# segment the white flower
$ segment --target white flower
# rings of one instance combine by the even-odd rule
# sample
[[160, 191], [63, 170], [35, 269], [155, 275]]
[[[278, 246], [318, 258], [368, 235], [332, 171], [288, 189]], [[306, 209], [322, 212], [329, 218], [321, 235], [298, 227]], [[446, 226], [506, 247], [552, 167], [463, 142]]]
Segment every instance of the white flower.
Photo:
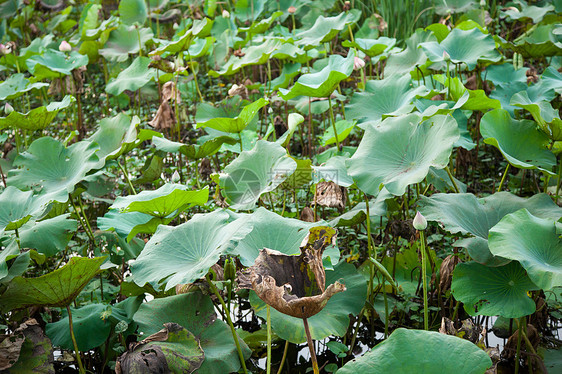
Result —
[[451, 58], [447, 51], [444, 51], [443, 54], [443, 60], [447, 62], [451, 60]]
[[70, 44], [66, 41], [62, 41], [59, 46], [59, 51], [63, 52], [67, 52], [71, 51], [72, 48]]
[[222, 12], [222, 17], [225, 18], [230, 18], [230, 14], [225, 8]]
[[6, 103], [4, 108], [4, 112], [7, 114], [9, 114], [14, 111], [14, 108], [8, 103]]
[[416, 215], [413, 220], [413, 226], [416, 230], [421, 231], [426, 229], [427, 227], [427, 221], [425, 217], [418, 211], [416, 214]]
[[364, 67], [365, 65], [365, 61], [360, 58], [356, 56], [354, 58], [354, 70], [358, 70]]

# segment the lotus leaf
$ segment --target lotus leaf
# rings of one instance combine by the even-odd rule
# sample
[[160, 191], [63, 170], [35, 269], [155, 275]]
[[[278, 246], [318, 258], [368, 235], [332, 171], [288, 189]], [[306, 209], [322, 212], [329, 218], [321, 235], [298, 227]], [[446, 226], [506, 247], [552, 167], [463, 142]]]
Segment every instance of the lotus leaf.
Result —
[[152, 140], [152, 143], [157, 150], [174, 153], [178, 152], [193, 160], [197, 160], [215, 154], [224, 143], [233, 145], [239, 142], [237, 140], [228, 136], [220, 136], [209, 140], [200, 145], [186, 144], [171, 141], [167, 139], [155, 136]]
[[251, 230], [251, 226], [246, 224], [246, 220], [242, 219], [231, 222], [230, 215], [224, 211], [219, 210], [206, 214], [196, 214], [187, 222], [176, 227], [160, 226], [131, 267], [134, 281], [141, 286], [148, 282], [152, 282], [156, 284], [166, 284], [165, 291], [179, 284], [190, 283], [206, 275], [210, 267], [218, 261], [221, 255], [226, 253], [243, 237]]
[[53, 102], [47, 105], [36, 108], [26, 113], [22, 113], [15, 111], [11, 112], [7, 117], [0, 117], [0, 129], [11, 128], [17, 128], [27, 130], [41, 130], [47, 127], [55, 118], [59, 111], [66, 108], [76, 100], [73, 96], [67, 95], [59, 102]]
[[0, 234], [5, 230], [17, 230], [34, 216], [37, 220], [41, 216], [45, 209], [45, 202], [38, 198], [33, 196], [33, 191], [28, 191], [24, 192], [13, 186], [8, 186], [0, 195]]
[[537, 286], [530, 280], [525, 271], [518, 262], [514, 261], [499, 267], [488, 267], [475, 262], [461, 263], [456, 266], [453, 275], [451, 286], [452, 293], [456, 299], [464, 303], [465, 310], [472, 315], [482, 315], [493, 316], [500, 315], [507, 318], [519, 318], [534, 313], [536, 308], [535, 303], [528, 295], [528, 291], [537, 290]]
[[151, 59], [147, 57], [139, 56], [124, 70], [115, 78], [111, 79], [106, 86], [106, 92], [113, 95], [118, 95], [126, 90], [135, 91], [143, 87], [150, 81], [156, 77], [156, 70], [149, 67]]
[[[6, 371], [10, 373], [54, 373], [53, 361], [54, 361], [52, 344], [48, 337], [44, 335], [43, 329], [35, 319], [31, 318], [19, 326], [14, 333], [25, 339], [21, 343], [21, 348], [18, 353], [18, 357], [17, 362], [13, 363]], [[11, 340], [9, 337], [5, 342]]]
[[524, 120], [515, 120], [510, 116], [508, 112], [502, 109], [496, 109], [485, 114], [481, 119], [480, 130], [486, 144], [490, 144], [499, 149], [510, 164], [516, 167], [526, 169], [538, 169], [547, 173], [553, 174], [551, 170], [556, 163], [556, 158], [552, 152], [547, 149], [548, 141], [548, 136], [537, 129], [534, 121]]
[[68, 54], [50, 49], [49, 49], [41, 55], [36, 55], [29, 58], [26, 61], [29, 70], [33, 75], [39, 79], [48, 78], [59, 78], [63, 75], [68, 75], [72, 74], [72, 70], [88, 64], [88, 56], [73, 51]]
[[303, 74], [297, 81], [293, 87], [289, 90], [281, 88], [279, 90], [279, 94], [284, 100], [288, 100], [298, 96], [323, 97], [327, 97], [332, 94], [339, 82], [349, 77], [353, 70], [354, 61], [355, 55], [351, 49], [346, 58], [339, 55], [331, 55], [327, 65], [323, 69], [316, 73]]
[[349, 187], [354, 184], [353, 179], [348, 175], [347, 170], [345, 163], [349, 157], [339, 156], [332, 156], [328, 161], [324, 163], [320, 166], [311, 166], [314, 170], [314, 178], [315, 184], [323, 179], [325, 181], [329, 181], [333, 182], [342, 187]]
[[398, 328], [391, 334], [389, 338], [376, 346], [368, 353], [345, 364], [338, 372], [339, 374], [388, 372], [430, 374], [430, 373], [461, 372], [465, 374], [477, 374], [482, 373], [492, 365], [492, 361], [484, 351], [469, 341], [452, 336], [429, 331], [417, 330], [409, 330], [402, 328]]
[[100, 121], [98, 130], [87, 139], [100, 145], [100, 149], [96, 154], [100, 160], [98, 167], [102, 167], [107, 159], [115, 159], [136, 147], [144, 139], [138, 139], [138, 133], [137, 128], [141, 120], [136, 115], [132, 118], [125, 114], [121, 113], [114, 117], [105, 118]]
[[38, 252], [47, 256], [52, 256], [65, 249], [71, 238], [75, 233], [78, 225], [77, 221], [73, 219], [68, 219], [70, 214], [64, 214], [55, 217], [36, 222], [26, 224], [22, 226], [19, 233], [21, 246], [24, 248], [30, 248], [34, 249]]
[[305, 49], [312, 49], [313, 47], [325, 42], [332, 40], [336, 35], [348, 25], [355, 23], [359, 18], [357, 13], [353, 12], [341, 12], [338, 16], [330, 17], [319, 16], [313, 26], [304, 30], [297, 32], [296, 37], [300, 39], [295, 43], [305, 46]]
[[18, 73], [19, 74], [14, 74], [8, 77], [4, 82], [0, 83], [0, 100], [8, 100], [13, 99], [17, 97], [26, 92], [30, 91], [34, 89], [40, 89], [44, 87], [48, 87], [50, 84], [40, 82], [32, 83], [26, 78], [25, 78], [24, 74]]
[[501, 16], [502, 16], [512, 21], [519, 20], [527, 18], [531, 19], [533, 23], [539, 23], [544, 17], [547, 13], [554, 10], [554, 6], [551, 4], [541, 7], [530, 5], [525, 1], [517, 0], [513, 2], [520, 6], [521, 10], [514, 7], [507, 8], [501, 12]]
[[17, 309], [33, 306], [46, 306], [63, 307], [69, 305], [79, 293], [98, 272], [101, 264], [105, 261], [106, 257], [87, 258], [77, 257], [72, 257], [66, 265], [54, 271], [40, 277], [34, 278], [15, 277], [9, 284], [7, 289], [0, 298], [0, 309], [6, 312]]
[[465, 63], [469, 70], [473, 70], [479, 61], [494, 62], [500, 61], [502, 57], [495, 47], [495, 42], [491, 35], [482, 33], [477, 27], [470, 30], [461, 30], [455, 27], [441, 43], [433, 42], [427, 42], [420, 44], [421, 48], [432, 62], [440, 62], [444, 61], [444, 52], [448, 53], [450, 57], [450, 61], [456, 64]]
[[435, 35], [430, 31], [425, 31], [421, 29], [417, 29], [409, 38], [405, 40], [406, 48], [401, 52], [390, 55], [387, 61], [384, 72], [386, 78], [396, 74], [403, 75], [410, 72], [418, 67], [423, 70], [428, 58], [424, 53], [422, 49], [417, 47], [422, 43], [427, 42], [435, 42], [437, 39]]
[[[153, 300], [147, 303], [142, 304], [138, 311], [134, 316], [134, 320], [138, 323], [140, 332], [146, 335], [156, 333], [163, 323], [173, 322], [182, 326], [195, 335], [199, 340], [205, 355], [205, 360], [197, 373], [206, 374], [220, 374], [237, 371], [240, 367], [240, 363], [232, 335], [226, 323], [216, 317], [212, 301], [209, 297], [197, 292], [182, 294]], [[244, 357], [249, 358], [251, 352], [243, 341], [239, 339]]]
[[353, 179], [361, 190], [375, 196], [383, 185], [389, 192], [397, 196], [403, 195], [408, 185], [422, 181], [427, 175], [431, 166], [441, 169], [447, 166], [454, 142], [459, 139], [459, 131], [455, 120], [450, 116], [438, 115], [422, 122], [419, 114], [414, 113], [404, 116], [387, 118], [378, 125], [370, 125], [367, 129], [355, 154], [346, 162], [348, 173]]
[[120, 237], [125, 237], [129, 242], [137, 233], [154, 233], [159, 223], [154, 220], [155, 224], [151, 225], [149, 222], [155, 218], [147, 214], [135, 212], [127, 213], [121, 213], [115, 210], [110, 210], [102, 217], [98, 217], [97, 222], [99, 230], [115, 231]]
[[134, 25], [128, 26], [122, 24], [111, 32], [104, 48], [99, 50], [99, 53], [108, 60], [114, 62], [124, 62], [129, 58], [129, 54], [135, 54], [139, 52], [141, 47], [144, 47], [147, 42], [153, 38], [154, 34], [150, 28], [142, 28], [138, 29]]
[[260, 99], [244, 107], [238, 116], [231, 118], [224, 117], [212, 118], [197, 123], [197, 128], [204, 127], [208, 127], [219, 131], [231, 133], [240, 133], [252, 120], [262, 107], [268, 104], [268, 100], [261, 98]]
[[297, 164], [293, 159], [286, 155], [286, 151], [281, 145], [263, 140], [259, 140], [252, 150], [242, 152], [235, 160], [225, 167], [219, 177], [219, 184], [222, 194], [233, 209], [252, 209], [262, 194], [272, 191], [296, 170]]
[[[279, 17], [283, 15], [283, 12], [279, 11], [275, 11], [277, 12], [272, 13], [270, 17], [262, 20], [258, 22], [253, 22], [250, 27], [243, 27], [239, 28], [239, 32], [246, 32], [249, 34], [261, 34], [267, 31], [271, 26], [274, 21]], [[239, 10], [237, 3], [237, 11]]]
[[556, 224], [554, 220], [539, 218], [533, 215], [525, 208], [504, 216], [489, 232], [489, 246], [492, 254], [517, 261], [523, 266], [532, 282], [544, 290], [549, 290], [555, 287], [562, 286], [562, 244], [556, 229]]
[[381, 37], [377, 39], [368, 39], [356, 38], [354, 42], [352, 42], [347, 40], [342, 43], [342, 46], [347, 47], [352, 47], [356, 48], [360, 50], [367, 55], [371, 57], [377, 56], [387, 50], [391, 49], [395, 44], [397, 40], [393, 38]]
[[478, 198], [472, 194], [435, 194], [428, 198], [422, 197], [419, 204], [419, 211], [430, 221], [437, 221], [450, 233], [470, 234], [472, 237], [455, 242], [456, 246], [467, 248], [469, 254], [475, 261], [488, 265], [504, 265], [508, 260], [492, 256], [488, 247], [489, 230], [493, 227], [506, 215], [523, 208], [527, 209], [535, 216], [547, 219], [557, 220], [562, 217], [562, 210], [554, 204], [551, 198], [544, 194], [539, 194], [527, 199], [519, 197], [507, 192], [500, 192], [484, 198]]
[[562, 46], [559, 42], [555, 33], [557, 29], [556, 24], [540, 24], [531, 29], [526, 33], [523, 34], [513, 42], [500, 41], [500, 45], [506, 49], [510, 49], [520, 54], [525, 58], [538, 58], [544, 56], [552, 56], [559, 55], [562, 51]]
[[43, 198], [66, 203], [69, 193], [73, 192], [76, 185], [83, 180], [87, 173], [97, 165], [98, 159], [96, 153], [99, 148], [94, 142], [82, 141], [74, 144], [66, 148], [58, 141], [50, 137], [43, 137], [34, 141], [30, 146], [27, 151], [17, 156], [13, 164], [19, 168], [10, 171], [7, 178], [8, 184], [23, 189], [38, 189]]
[[201, 20], [195, 20], [192, 27], [188, 30], [180, 37], [176, 40], [169, 43], [165, 43], [161, 46], [155, 50], [150, 53], [150, 55], [161, 55], [166, 52], [171, 54], [175, 54], [182, 51], [187, 51], [191, 45], [195, 37], [204, 37], [208, 36], [210, 32], [213, 25], [213, 21], [208, 18], [204, 18]]
[[554, 110], [550, 102], [545, 100], [537, 102], [532, 102], [529, 97], [527, 91], [522, 91], [512, 96], [510, 103], [511, 105], [522, 108], [530, 112], [534, 119], [539, 125], [542, 131], [548, 135], [550, 139], [555, 141], [562, 140], [562, 121], [559, 116], [558, 112]]
[[527, 84], [527, 78], [526, 73], [528, 70], [528, 68], [521, 68], [516, 71], [512, 63], [505, 63], [500, 65], [492, 65], [487, 67], [481, 74], [482, 79], [492, 82], [496, 86], [503, 86], [513, 84], [517, 82]]
[[119, 14], [121, 20], [124, 24], [129, 25], [137, 24], [142, 26], [145, 22], [148, 16], [148, 12], [146, 4], [144, 0], [123, 0], [119, 2], [118, 10]]

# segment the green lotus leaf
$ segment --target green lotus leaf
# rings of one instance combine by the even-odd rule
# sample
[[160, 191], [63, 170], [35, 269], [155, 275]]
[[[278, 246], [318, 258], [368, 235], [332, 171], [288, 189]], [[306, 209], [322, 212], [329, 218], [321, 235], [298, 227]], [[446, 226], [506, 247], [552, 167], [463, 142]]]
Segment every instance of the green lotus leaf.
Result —
[[288, 100], [298, 96], [323, 97], [327, 97], [332, 94], [339, 82], [349, 77], [353, 71], [354, 60], [355, 56], [354, 52], [350, 50], [346, 58], [339, 55], [331, 55], [327, 64], [320, 72], [305, 74], [300, 77], [290, 90], [279, 88], [279, 94], [284, 100]]
[[24, 190], [32, 189], [39, 190], [39, 194], [46, 199], [62, 202], [67, 202], [69, 193], [73, 192], [76, 185], [83, 180], [89, 171], [96, 167], [98, 160], [96, 153], [99, 148], [95, 143], [84, 141], [73, 144], [66, 148], [58, 141], [50, 137], [43, 137], [34, 141], [27, 150], [16, 157], [13, 165], [19, 168], [10, 170], [7, 180], [8, 184]]
[[64, 307], [70, 304], [79, 293], [98, 272], [101, 264], [105, 261], [106, 257], [87, 258], [77, 257], [72, 257], [65, 266], [40, 277], [32, 278], [15, 277], [8, 285], [7, 289], [0, 298], [0, 309], [6, 312], [17, 309], [33, 306], [43, 306]]
[[152, 142], [153, 145], [157, 150], [172, 153], [180, 153], [193, 160], [197, 160], [215, 154], [224, 143], [233, 145], [239, 142], [235, 139], [228, 136], [218, 136], [220, 137], [213, 138], [200, 145], [194, 144], [187, 144], [171, 141], [165, 138], [157, 137], [153, 137]]
[[224, 168], [219, 177], [219, 184], [221, 191], [227, 202], [234, 209], [252, 209], [262, 194], [272, 191], [296, 170], [297, 164], [293, 159], [286, 155], [286, 151], [281, 145], [263, 140], [259, 140], [252, 150], [242, 152], [237, 158]]
[[101, 163], [97, 166], [101, 168], [104, 165], [106, 160], [116, 159], [121, 155], [128, 152], [137, 146], [142, 140], [137, 138], [138, 133], [137, 128], [141, 120], [136, 115], [132, 118], [120, 112], [117, 116], [109, 118], [105, 118], [100, 121], [98, 130], [87, 139], [100, 145], [100, 150], [96, 153]]
[[145, 22], [148, 16], [148, 12], [146, 4], [144, 0], [120, 0], [118, 8], [119, 16], [121, 20], [124, 24], [129, 25], [137, 24], [142, 26]]
[[[142, 303], [142, 299], [132, 297], [111, 306], [104, 304], [90, 304], [77, 308], [71, 308], [73, 323], [73, 328], [79, 350], [86, 351], [100, 346], [107, 340], [113, 327], [120, 321], [130, 323], [134, 314]], [[61, 314], [65, 317], [54, 323], [48, 323], [45, 328], [46, 333], [52, 341], [53, 345], [70, 350], [74, 348], [69, 330], [69, 317], [64, 309]]]
[[145, 190], [136, 195], [131, 195], [123, 197], [118, 197], [109, 209], [118, 209], [123, 212], [137, 212], [146, 214], [160, 218], [167, 218], [174, 216], [187, 209], [196, 205], [203, 205], [207, 202], [209, 193], [208, 186], [201, 190], [188, 190], [187, 186], [179, 184], [172, 184], [168, 183], [153, 191]]
[[422, 374], [456, 372], [467, 374], [482, 374], [492, 365], [492, 361], [482, 349], [468, 341], [454, 336], [423, 330], [409, 330], [402, 328], [398, 328], [388, 338], [361, 357], [353, 359], [338, 370], [338, 374], [391, 372], [396, 373], [417, 373]]
[[336, 35], [348, 25], [354, 24], [358, 20], [360, 13], [352, 11], [348, 12], [343, 12], [334, 17], [325, 17], [321, 15], [317, 18], [313, 26], [298, 31], [295, 38], [300, 38], [294, 43], [303, 46], [308, 50], [325, 42], [331, 41]]
[[156, 77], [156, 70], [149, 67], [152, 59], [142, 56], [138, 56], [125, 70], [121, 71], [117, 77], [110, 80], [105, 89], [107, 93], [114, 95], [118, 95], [126, 90], [135, 91], [143, 87], [150, 81]]
[[274, 249], [284, 254], [291, 255], [300, 254], [300, 246], [305, 237], [309, 234], [309, 229], [315, 226], [322, 225], [322, 222], [315, 222], [311, 223], [302, 221], [297, 219], [286, 218], [261, 207], [248, 217], [248, 222], [252, 227], [251, 231], [238, 242], [231, 253], [240, 256], [240, 261], [244, 266], [248, 267], [253, 265], [261, 249], [266, 248]]
[[49, 84], [40, 82], [32, 83], [21, 73], [10, 75], [4, 82], [0, 83], [0, 100], [8, 100], [13, 99], [20, 96], [24, 93], [30, 91], [34, 89], [38, 89], [49, 86]]
[[[283, 12], [277, 11], [273, 13], [272, 12], [271, 16], [258, 22], [254, 21], [250, 27], [240, 27], [238, 32], [245, 32], [249, 34], [261, 34], [268, 30], [277, 18], [283, 15]], [[238, 3], [237, 5], [237, 12], [238, 10]]]
[[449, 54], [451, 62], [456, 64], [465, 63], [469, 70], [473, 70], [479, 61], [494, 62], [500, 61], [502, 57], [495, 47], [495, 42], [491, 35], [482, 33], [477, 27], [470, 30], [461, 30], [457, 28], [452, 30], [446, 38], [441, 43], [433, 42], [427, 42], [420, 44], [421, 48], [432, 62], [444, 62], [443, 56], [445, 52]]
[[198, 121], [196, 128], [207, 127], [224, 132], [233, 133], [239, 133], [246, 128], [246, 127], [252, 120], [262, 107], [268, 104], [268, 100], [262, 98], [244, 107], [238, 116], [231, 118], [223, 117], [215, 118], [211, 118], [201, 122]]
[[353, 179], [361, 190], [375, 196], [383, 185], [392, 194], [399, 196], [404, 194], [408, 185], [420, 182], [426, 177], [431, 166], [441, 169], [447, 166], [454, 142], [459, 139], [459, 131], [455, 120], [449, 115], [437, 115], [427, 120], [422, 122], [420, 114], [415, 113], [404, 116], [386, 118], [378, 126], [370, 125], [367, 129], [355, 154], [346, 162], [348, 173]]
[[289, 113], [287, 120], [287, 129], [283, 135], [278, 138], [276, 142], [284, 147], [288, 146], [293, 135], [298, 125], [304, 122], [304, 117], [297, 113]]
[[270, 58], [271, 54], [280, 48], [283, 43], [280, 39], [269, 39], [260, 45], [256, 45], [248, 47], [243, 50], [244, 55], [240, 57], [232, 55], [226, 63], [225, 63], [220, 71], [210, 70], [208, 74], [213, 77], [226, 76], [232, 75], [236, 73], [246, 66], [265, 64]]
[[343, 41], [342, 46], [350, 48], [351, 47], [357, 48], [367, 55], [371, 57], [377, 56], [390, 49], [397, 43], [395, 38], [381, 37], [377, 39], [368, 39], [356, 38], [354, 42], [347, 40]]
[[122, 371], [128, 373], [141, 372], [159, 370], [163, 368], [168, 370], [172, 373], [184, 373], [188, 374], [198, 370], [205, 358], [205, 356], [198, 339], [189, 331], [177, 324], [173, 323], [165, 323], [163, 329], [147, 338], [139, 343], [119, 357], [118, 364]]
[[[147, 233], [151, 234], [155, 232], [158, 225], [163, 221], [147, 214], [135, 212], [127, 213], [121, 213], [115, 210], [110, 210], [102, 217], [98, 217], [97, 220], [99, 230], [114, 231], [121, 237], [126, 238], [129, 242], [137, 233]], [[158, 221], [154, 226], [149, 222], [154, 219]]]
[[152, 39], [154, 35], [150, 28], [141, 28], [139, 29], [134, 26], [128, 26], [121, 24], [116, 29], [112, 30], [103, 49], [99, 49], [99, 53], [108, 60], [114, 62], [124, 62], [129, 58], [129, 54], [135, 54], [139, 52], [142, 45], [144, 47], [146, 43]]
[[473, 260], [486, 265], [493, 266], [505, 264], [508, 260], [502, 258], [494, 257], [490, 252], [488, 245], [489, 230], [493, 227], [506, 215], [523, 208], [527, 209], [535, 216], [556, 221], [562, 217], [562, 209], [557, 206], [547, 194], [537, 194], [529, 198], [522, 198], [507, 192], [499, 192], [484, 198], [478, 198], [472, 194], [435, 194], [430, 197], [422, 197], [419, 202], [419, 211], [425, 216], [427, 220], [439, 222], [448, 232], [453, 233], [470, 234], [470, 238], [457, 241], [454, 246], [465, 247]]
[[551, 4], [540, 7], [533, 5], [528, 5], [526, 1], [517, 0], [513, 2], [520, 6], [521, 10], [511, 7], [501, 11], [500, 16], [509, 20], [514, 21], [528, 18], [532, 20], [535, 24], [540, 22], [548, 12], [552, 11], [556, 8]]
[[327, 181], [331, 181], [342, 187], [350, 187], [354, 182], [352, 178], [348, 175], [347, 170], [345, 163], [349, 157], [339, 156], [334, 156], [320, 166], [311, 166], [314, 170], [314, 179], [315, 183], [316, 183], [322, 180]]
[[[331, 335], [340, 336], [345, 335], [349, 326], [349, 315], [355, 315], [359, 313], [364, 304], [367, 289], [365, 278], [357, 272], [355, 266], [344, 261], [336, 265], [333, 271], [326, 271], [326, 287], [337, 281], [345, 284], [346, 290], [338, 293], [331, 297], [324, 308], [317, 314], [307, 319], [312, 339], [321, 340]], [[306, 342], [306, 336], [302, 319], [289, 316], [271, 308], [270, 308], [272, 329], [280, 338], [296, 344]], [[252, 291], [250, 295], [250, 301], [256, 314], [265, 319], [266, 315], [266, 304]]]
[[385, 66], [384, 75], [387, 78], [394, 74], [403, 75], [409, 73], [416, 69], [416, 67], [420, 68], [422, 71], [425, 70], [424, 66], [427, 62], [427, 58], [422, 49], [417, 47], [422, 43], [427, 42], [433, 42], [437, 40], [436, 36], [430, 31], [426, 31], [422, 29], [417, 29], [409, 38], [405, 40], [406, 48], [401, 52], [390, 55]]
[[556, 220], [538, 218], [525, 209], [521, 209], [502, 218], [500, 222], [490, 229], [489, 238], [490, 251], [495, 255], [518, 261], [527, 272], [528, 276], [536, 285], [545, 290], [549, 290], [558, 286], [562, 286], [562, 242], [556, 230]]
[[534, 119], [539, 125], [542, 131], [546, 133], [551, 140], [557, 141], [562, 140], [562, 121], [559, 116], [558, 111], [554, 110], [550, 102], [545, 100], [537, 102], [532, 102], [526, 91], [522, 91], [512, 96], [510, 103], [511, 105], [522, 108], [530, 112]]
[[270, 87], [273, 92], [281, 88], [286, 89], [289, 85], [292, 80], [300, 73], [301, 65], [300, 63], [285, 63], [279, 76], [270, 82]]
[[520, 54], [525, 58], [538, 58], [548, 56], [554, 56], [562, 54], [562, 46], [559, 42], [556, 33], [557, 28], [556, 24], [540, 24], [523, 34], [513, 42], [508, 42], [501, 40], [500, 44], [503, 48], [510, 49]]
[[71, 238], [76, 232], [78, 225], [77, 220], [67, 218], [71, 215], [69, 213], [40, 221], [23, 225], [19, 231], [21, 247], [34, 249], [48, 257], [52, 256], [65, 249]]
[[457, 77], [447, 79], [445, 75], [434, 75], [433, 78], [444, 85], [452, 99], [458, 103], [455, 107], [464, 110], [471, 110], [486, 111], [490, 109], [497, 109], [501, 108], [501, 104], [498, 100], [487, 97], [484, 90], [470, 90], [465, 87], [461, 80]]
[[545, 349], [540, 346], [538, 350], [540, 355], [544, 358], [544, 364], [547, 369], [549, 373], [554, 373], [562, 371], [562, 348], [554, 349]]
[[188, 51], [188, 55], [192, 58], [198, 58], [207, 55], [211, 47], [212, 47], [216, 40], [214, 37], [208, 37], [201, 39], [195, 39], [194, 43], [189, 47]]
[[63, 75], [70, 75], [74, 69], [88, 64], [88, 57], [75, 51], [70, 52], [69, 54], [51, 49], [49, 49], [41, 55], [35, 55], [27, 59], [26, 63], [30, 73], [39, 79], [48, 78], [59, 78]]
[[477, 4], [475, 0], [434, 0], [433, 3], [435, 5], [435, 9], [436, 13], [442, 16], [446, 16], [451, 13], [463, 13], [475, 8]]
[[424, 86], [420, 86], [413, 88], [410, 76], [406, 75], [399, 77], [395, 75], [382, 80], [373, 80], [367, 81], [365, 92], [355, 92], [352, 97], [350, 104], [346, 107], [346, 117], [356, 119], [361, 123], [376, 123], [386, 116], [397, 116], [409, 113], [414, 109], [413, 101], [416, 97], [425, 95], [428, 91]]
[[265, 0], [239, 0], [236, 2], [236, 6], [234, 14], [237, 19], [248, 24], [252, 21], [255, 21], [261, 14], [264, 10], [264, 7], [267, 1]]
[[[192, 333], [200, 340], [200, 344], [205, 354], [205, 360], [197, 372], [203, 374], [219, 374], [235, 372], [241, 367], [234, 341], [228, 325], [221, 320], [217, 319], [211, 299], [199, 292], [193, 292], [153, 300], [142, 304], [133, 319], [139, 326], [138, 330], [145, 335], [149, 335], [159, 331], [163, 323], [173, 322], [182, 326]], [[250, 358], [251, 351], [243, 340], [239, 339], [244, 358]]]
[[485, 71], [482, 72], [481, 75], [482, 80], [486, 80], [492, 82], [496, 86], [503, 86], [512, 84], [516, 82], [527, 84], [527, 78], [526, 73], [528, 70], [528, 68], [521, 68], [516, 71], [512, 63], [504, 63], [504, 64], [488, 66]]
[[519, 318], [534, 313], [536, 309], [535, 303], [526, 292], [538, 289], [536, 285], [530, 280], [525, 271], [518, 262], [512, 261], [506, 265], [498, 267], [489, 267], [475, 262], [461, 263], [454, 268], [451, 289], [455, 299], [463, 302], [465, 310], [471, 315], [480, 315], [495, 316], [500, 315], [507, 318]]
[[201, 20], [194, 20], [192, 27], [190, 29], [186, 30], [184, 34], [176, 40], [172, 41], [168, 43], [164, 41], [161, 46], [150, 53], [151, 56], [156, 55], [161, 55], [165, 53], [175, 54], [182, 51], [187, 51], [193, 42], [194, 38], [199, 37], [205, 37], [209, 35], [214, 22], [208, 18], [204, 18]]
[[0, 129], [9, 128], [17, 128], [27, 130], [41, 130], [47, 127], [55, 118], [59, 111], [66, 108], [76, 100], [73, 96], [67, 95], [59, 102], [53, 102], [47, 105], [36, 108], [26, 113], [22, 113], [15, 111], [11, 112], [7, 117], [0, 117]]
[[480, 130], [485, 143], [492, 145], [500, 151], [510, 164], [518, 168], [527, 169], [537, 169], [553, 175], [552, 169], [556, 163], [556, 157], [547, 147], [549, 140], [547, 135], [536, 128], [536, 124], [532, 121], [526, 120], [516, 120], [511, 117], [508, 112], [502, 109], [497, 109], [484, 114], [481, 120]]
[[228, 251], [231, 245], [235, 243], [252, 228], [248, 225], [244, 226], [245, 220], [241, 219], [231, 222], [230, 215], [223, 211], [218, 210], [207, 214], [196, 214], [187, 222], [176, 227], [160, 226], [153, 237], [148, 241], [145, 247], [135, 262], [131, 265], [134, 282], [141, 286], [148, 282], [166, 284], [165, 291], [179, 284], [191, 283], [207, 274], [209, 268], [219, 260], [220, 256]]
[[[355, 125], [355, 121], [340, 120], [335, 123], [337, 134], [337, 139], [340, 143], [347, 138], [353, 129]], [[325, 146], [333, 144], [336, 144], [336, 139], [333, 127], [331, 126], [326, 130], [322, 136], [321, 143], [324, 147]]]
[[[456, 192], [455, 187], [451, 181], [451, 180], [445, 169], [436, 169], [431, 167], [427, 176], [427, 182], [433, 185], [436, 190], [442, 192], [447, 191]], [[457, 189], [458, 188], [459, 192], [466, 193], [467, 189], [467, 185], [459, 180], [453, 176]]]
[[[335, 218], [328, 223], [333, 227], [350, 226], [354, 226], [359, 224], [366, 220], [366, 202], [361, 202], [345, 213]], [[394, 197], [384, 188], [379, 193], [376, 198], [371, 200], [369, 203], [369, 211], [371, 219], [371, 224], [376, 223], [375, 219], [385, 215], [387, 210], [386, 199], [391, 199]]]
[[41, 216], [45, 209], [45, 201], [33, 196], [33, 191], [28, 191], [24, 192], [13, 186], [8, 186], [0, 195], [0, 234], [5, 230], [17, 230], [34, 216], [37, 220]]

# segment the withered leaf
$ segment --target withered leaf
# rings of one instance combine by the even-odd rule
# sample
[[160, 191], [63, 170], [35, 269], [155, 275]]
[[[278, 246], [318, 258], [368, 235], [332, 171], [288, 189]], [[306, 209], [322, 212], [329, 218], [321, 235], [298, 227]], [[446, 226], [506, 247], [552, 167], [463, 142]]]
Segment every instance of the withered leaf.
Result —
[[315, 201], [318, 205], [329, 207], [334, 207], [343, 210], [345, 206], [347, 198], [347, 192], [345, 188], [338, 185], [331, 181], [329, 182], [319, 182], [316, 186]]
[[448, 255], [443, 261], [440, 268], [440, 288], [442, 293], [450, 289], [451, 285], [453, 271], [457, 264], [460, 263], [460, 257], [453, 255]]
[[325, 288], [325, 273], [322, 261], [322, 253], [328, 245], [335, 243], [336, 231], [330, 227], [316, 227], [311, 229], [301, 248], [301, 254], [297, 256], [286, 255], [280, 252], [266, 248], [262, 249], [254, 265], [247, 269], [245, 273], [239, 275], [238, 282], [240, 288], [251, 288], [266, 303], [282, 313], [299, 318], [309, 318], [322, 310], [330, 298], [335, 294], [345, 290], [345, 286], [338, 281]]

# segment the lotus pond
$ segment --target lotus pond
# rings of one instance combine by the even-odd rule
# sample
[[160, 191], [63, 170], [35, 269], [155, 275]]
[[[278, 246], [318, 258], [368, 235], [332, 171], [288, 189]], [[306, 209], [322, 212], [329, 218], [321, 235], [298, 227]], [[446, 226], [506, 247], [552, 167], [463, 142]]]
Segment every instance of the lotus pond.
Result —
[[464, 0], [366, 1], [250, 0], [216, 1], [142, 0], [104, 1], [7, 0], [0, 2], [0, 176], [0, 371], [8, 373], [320, 373], [562, 373], [562, 207], [562, 122], [560, 115], [562, 84], [562, 1], [478, 1]]

